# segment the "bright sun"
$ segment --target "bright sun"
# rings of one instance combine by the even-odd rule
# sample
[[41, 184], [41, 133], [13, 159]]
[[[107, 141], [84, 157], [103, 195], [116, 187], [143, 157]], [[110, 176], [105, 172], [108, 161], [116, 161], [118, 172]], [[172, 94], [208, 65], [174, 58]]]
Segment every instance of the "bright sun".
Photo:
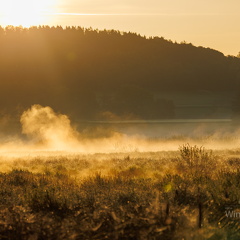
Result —
[[56, 0], [0, 0], [0, 25], [4, 26], [9, 25], [18, 26], [29, 27], [33, 25], [42, 25], [47, 23], [49, 15], [54, 12], [55, 9], [56, 11]]

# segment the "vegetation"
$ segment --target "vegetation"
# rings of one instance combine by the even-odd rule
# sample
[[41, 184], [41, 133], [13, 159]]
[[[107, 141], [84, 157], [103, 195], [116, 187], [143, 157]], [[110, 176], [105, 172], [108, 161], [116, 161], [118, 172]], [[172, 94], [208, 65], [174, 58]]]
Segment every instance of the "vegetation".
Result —
[[[69, 27], [65, 28], [44, 26], [25, 28], [8, 26], [0, 29], [0, 114], [8, 118], [8, 122], [33, 104], [47, 105], [60, 112], [70, 115], [72, 119], [95, 119], [99, 120], [113, 117], [118, 118], [151, 119], [174, 118], [174, 106], [170, 99], [157, 99], [156, 95], [162, 91], [185, 91], [189, 92], [200, 91], [232, 91], [239, 90], [240, 59], [232, 56], [225, 56], [221, 53], [212, 49], [194, 46], [185, 42], [180, 44], [167, 40], [162, 37], [153, 37], [147, 38], [136, 34], [109, 30], [100, 31], [78, 27]], [[236, 106], [240, 105], [238, 100]]]
[[[240, 161], [239, 152], [227, 152], [214, 153], [198, 146], [182, 145], [178, 152], [141, 153], [135, 152], [127, 154], [64, 155], [32, 157], [22, 157], [12, 158], [3, 155], [0, 160], [0, 239], [141, 239], [211, 239], [240, 239], [239, 224], [239, 208]], [[186, 43], [178, 44], [160, 37], [147, 38], [136, 34], [109, 30], [101, 31], [76, 27], [52, 27], [44, 26], [25, 28], [8, 26], [0, 29], [0, 135], [2, 141], [13, 146], [17, 140], [21, 128], [19, 120], [22, 113], [32, 105], [37, 104], [50, 107], [57, 111], [67, 115], [73, 120], [74, 129], [81, 128], [82, 136], [87, 138], [93, 133], [93, 138], [112, 133], [111, 127], [84, 129], [89, 120], [165, 119], [174, 118], [175, 107], [171, 99], [162, 99], [157, 96], [161, 92], [175, 92], [194, 93], [198, 91], [219, 92], [234, 92], [233, 110], [239, 115], [240, 58], [226, 55], [212, 49], [194, 46]], [[73, 131], [66, 116], [63, 125], [55, 127], [57, 114], [35, 115], [37, 124], [30, 133], [38, 134], [39, 122], [41, 129], [40, 133], [45, 133], [50, 127], [52, 136], [55, 129], [64, 127]], [[78, 120], [87, 120], [77, 124]], [[54, 139], [59, 140], [59, 135]], [[15, 137], [5, 138], [10, 135]]]
[[187, 239], [207, 239], [211, 240], [230, 239], [239, 239], [240, 235], [239, 228], [239, 204], [240, 164], [239, 150], [231, 151], [213, 152], [197, 146], [184, 145], [179, 147], [179, 152], [140, 153], [118, 154], [70, 155], [41, 157], [4, 159], [0, 161], [1, 166], [0, 183], [0, 239]]

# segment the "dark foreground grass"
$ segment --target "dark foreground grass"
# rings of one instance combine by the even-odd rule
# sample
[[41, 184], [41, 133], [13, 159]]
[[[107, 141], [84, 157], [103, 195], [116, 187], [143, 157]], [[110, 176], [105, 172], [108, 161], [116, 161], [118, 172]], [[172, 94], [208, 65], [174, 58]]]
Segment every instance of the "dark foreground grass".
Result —
[[[216, 156], [211, 152], [195, 146], [183, 145], [180, 149], [178, 156], [174, 157], [154, 159], [125, 157], [121, 159], [114, 159], [99, 162], [95, 159], [90, 160], [74, 159], [53, 159], [49, 162], [38, 159], [31, 162], [22, 162], [22, 168], [14, 169], [9, 172], [0, 174], [0, 239], [128, 239], [207, 239], [211, 240], [232, 239], [240, 239], [240, 157], [226, 157]], [[33, 164], [44, 165], [43, 172], [30, 171]], [[87, 176], [79, 177], [87, 169], [91, 169], [92, 173]], [[97, 171], [93, 172], [93, 163], [98, 166]], [[103, 165], [104, 174], [100, 172]], [[29, 163], [29, 170], [25, 169]]]

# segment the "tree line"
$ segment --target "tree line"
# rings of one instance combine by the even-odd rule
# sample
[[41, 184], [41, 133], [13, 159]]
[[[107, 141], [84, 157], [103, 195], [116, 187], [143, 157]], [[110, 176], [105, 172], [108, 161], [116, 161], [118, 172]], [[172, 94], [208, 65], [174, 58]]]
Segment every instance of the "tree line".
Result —
[[97, 120], [106, 119], [110, 117], [119, 118], [157, 119], [174, 117], [174, 105], [169, 99], [156, 99], [157, 93], [167, 91], [181, 91], [190, 92], [202, 90], [207, 91], [235, 91], [239, 89], [240, 77], [240, 59], [233, 56], [224, 56], [221, 52], [208, 48], [196, 47], [189, 43], [178, 43], [167, 40], [162, 37], [145, 37], [135, 33], [110, 30], [104, 30], [100, 31], [96, 29], [77, 27], [57, 27], [42, 26], [26, 28], [9, 26], [0, 30], [0, 112], [3, 114], [7, 112], [17, 115], [33, 104], [47, 105], [76, 119], [92, 119]]

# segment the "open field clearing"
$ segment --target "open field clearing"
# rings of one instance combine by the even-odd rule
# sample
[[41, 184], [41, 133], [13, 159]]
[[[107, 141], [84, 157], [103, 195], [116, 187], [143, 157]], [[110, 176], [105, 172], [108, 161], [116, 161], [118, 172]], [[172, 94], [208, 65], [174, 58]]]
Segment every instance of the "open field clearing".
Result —
[[[221, 33], [215, 40], [228, 39], [226, 46], [237, 46], [237, 36], [230, 35], [237, 30], [230, 29], [238, 22], [236, 12], [237, 4], [204, 4], [202, 0], [200, 5], [168, 1], [169, 5], [155, 1], [148, 4], [140, 1], [108, 1], [99, 3], [92, 1], [70, 1], [60, 4], [58, 0], [24, 1], [11, 0], [0, 3], [0, 240], [104, 240], [240, 240], [240, 52], [235, 55], [226, 55], [210, 47], [209, 37], [218, 27]], [[152, 22], [162, 36], [129, 31], [134, 22], [150, 30]], [[186, 42], [187, 32], [194, 37], [194, 30], [208, 38], [209, 48], [196, 42]], [[176, 35], [169, 36], [171, 28], [184, 34], [179, 41]], [[65, 18], [64, 22], [46, 20], [48, 16]], [[76, 26], [79, 18], [88, 20], [88, 25]], [[114, 30], [114, 19], [120, 22], [122, 27]], [[100, 18], [110, 23], [104, 26], [100, 24]], [[67, 26], [71, 17], [73, 25]], [[89, 19], [95, 19], [98, 27]], [[228, 26], [224, 32], [223, 25]]]
[[212, 239], [239, 239], [240, 197], [239, 187], [240, 183], [240, 149], [219, 151], [212, 151], [196, 146], [180, 145], [178, 151], [112, 153], [106, 154], [78, 154], [62, 152], [43, 153], [39, 152], [26, 155], [2, 155], [0, 162], [0, 239], [7, 239]]

